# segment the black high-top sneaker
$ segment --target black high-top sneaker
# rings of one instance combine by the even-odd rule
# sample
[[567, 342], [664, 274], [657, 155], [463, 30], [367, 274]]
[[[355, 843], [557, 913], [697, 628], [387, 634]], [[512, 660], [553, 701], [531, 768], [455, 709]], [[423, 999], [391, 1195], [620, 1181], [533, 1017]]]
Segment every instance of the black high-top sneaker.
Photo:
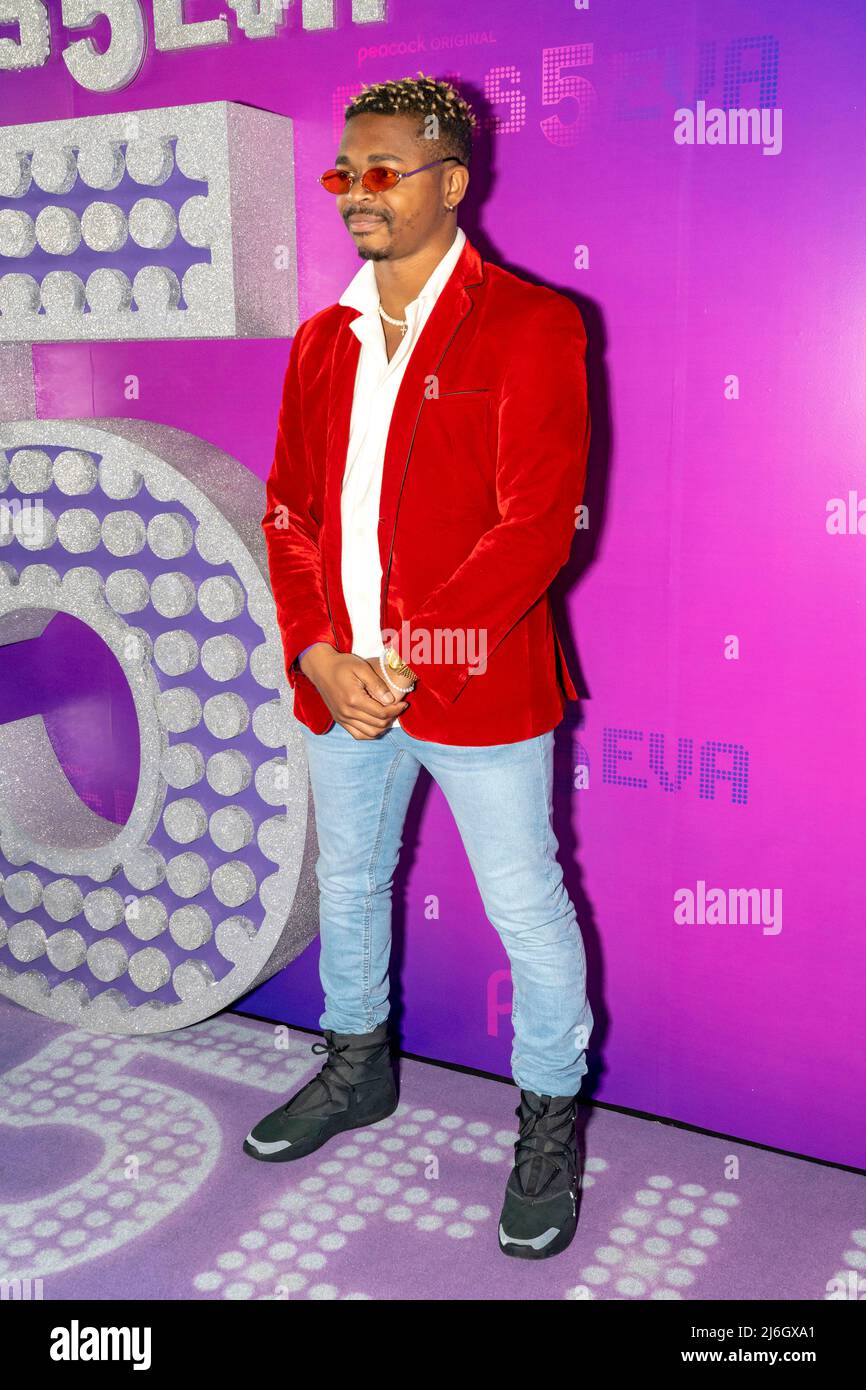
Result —
[[515, 1162], [507, 1183], [499, 1227], [499, 1247], [505, 1254], [526, 1259], [541, 1259], [557, 1254], [570, 1245], [577, 1225], [576, 1205], [579, 1182], [575, 1127], [577, 1097], [554, 1097], [521, 1090], [521, 1101], [515, 1112], [519, 1119], [519, 1137], [515, 1144]]
[[371, 1032], [364, 1034], [344, 1034], [324, 1029], [324, 1043], [313, 1044], [312, 1052], [328, 1052], [328, 1057], [319, 1074], [301, 1088], [287, 1103], [265, 1116], [248, 1134], [243, 1144], [244, 1153], [262, 1161], [275, 1162], [297, 1159], [319, 1148], [332, 1136], [346, 1130], [370, 1125], [392, 1114], [399, 1105], [386, 1020]]

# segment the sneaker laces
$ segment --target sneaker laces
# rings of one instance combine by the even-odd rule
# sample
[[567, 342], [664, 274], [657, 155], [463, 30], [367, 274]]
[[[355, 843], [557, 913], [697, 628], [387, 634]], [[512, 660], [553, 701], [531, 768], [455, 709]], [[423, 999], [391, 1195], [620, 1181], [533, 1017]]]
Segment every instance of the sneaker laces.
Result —
[[[314, 1086], [320, 1085], [324, 1090], [330, 1103], [336, 1100], [332, 1086], [344, 1091], [349, 1082], [336, 1071], [336, 1065], [342, 1056], [352, 1045], [350, 1042], [339, 1045], [332, 1039], [327, 1039], [323, 1042], [317, 1042], [311, 1046], [312, 1053], [328, 1053], [328, 1058], [319, 1073], [295, 1094], [283, 1108], [286, 1113], [302, 1095], [306, 1096]], [[348, 1056], [342, 1059], [351, 1069], [355, 1064]]]
[[[558, 1173], [567, 1170], [572, 1173], [575, 1165], [574, 1138], [574, 1101], [568, 1097], [564, 1106], [557, 1110], [550, 1110], [553, 1097], [541, 1097], [541, 1109], [535, 1110], [524, 1094], [515, 1112], [519, 1119], [519, 1136], [514, 1145], [516, 1170], [520, 1185], [526, 1195], [538, 1197], [549, 1187]], [[564, 1128], [568, 1137], [562, 1138], [556, 1133]], [[548, 1169], [545, 1180], [541, 1181], [546, 1163]], [[548, 1122], [544, 1127], [539, 1127], [539, 1121]]]

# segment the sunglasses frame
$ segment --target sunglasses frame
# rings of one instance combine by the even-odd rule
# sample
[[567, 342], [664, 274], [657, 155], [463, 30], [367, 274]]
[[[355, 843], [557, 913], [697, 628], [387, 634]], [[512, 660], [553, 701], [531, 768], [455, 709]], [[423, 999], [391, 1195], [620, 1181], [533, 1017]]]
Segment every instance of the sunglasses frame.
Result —
[[[366, 190], [371, 193], [384, 192], [390, 192], [397, 184], [401, 180], [450, 160], [455, 160], [462, 165], [463, 161], [458, 156], [446, 156], [411, 171], [401, 172], [391, 169], [387, 166], [373, 166], [361, 175], [344, 170], [333, 168], [325, 171], [323, 175], [317, 177], [316, 182], [322, 185], [333, 196], [345, 196], [353, 187], [355, 182], [359, 179]], [[390, 188], [381, 190], [372, 189], [364, 182], [368, 175], [377, 169], [385, 169], [396, 176], [395, 182]], [[350, 180], [348, 189], [341, 193], [335, 193], [322, 182], [327, 175], [335, 172], [346, 175]]]

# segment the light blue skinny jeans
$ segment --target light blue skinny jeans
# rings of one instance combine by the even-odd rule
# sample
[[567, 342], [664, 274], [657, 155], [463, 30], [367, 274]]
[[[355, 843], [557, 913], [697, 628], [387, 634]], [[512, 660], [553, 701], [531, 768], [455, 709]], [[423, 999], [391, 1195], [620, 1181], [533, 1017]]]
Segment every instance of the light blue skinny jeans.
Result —
[[368, 1033], [388, 1017], [392, 887], [408, 805], [422, 765], [444, 793], [457, 825], [488, 917], [500, 936], [510, 961], [513, 993], [511, 1019], [514, 1032], [511, 1067], [517, 1086], [546, 1096], [575, 1096], [587, 1069], [586, 1048], [594, 1020], [586, 993], [585, 947], [557, 857], [558, 842], [552, 827], [553, 731], [514, 743], [486, 746], [454, 746], [421, 740], [394, 726], [373, 739], [357, 740], [337, 722], [327, 733], [316, 735], [301, 723], [306, 741], [320, 852], [316, 867], [320, 893], [320, 977], [326, 1003], [319, 1027], [345, 1033]]

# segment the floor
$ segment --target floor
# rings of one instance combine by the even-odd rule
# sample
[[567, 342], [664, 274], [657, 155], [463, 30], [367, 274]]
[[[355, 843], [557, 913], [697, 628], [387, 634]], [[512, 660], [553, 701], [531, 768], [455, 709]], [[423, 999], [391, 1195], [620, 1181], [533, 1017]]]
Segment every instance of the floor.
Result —
[[497, 1248], [497, 1224], [516, 1134], [517, 1090], [504, 1083], [404, 1058], [401, 1062], [401, 1105], [392, 1118], [336, 1139], [305, 1159], [279, 1164], [256, 1163], [240, 1147], [250, 1127], [318, 1071], [324, 1058], [309, 1049], [318, 1037], [227, 1013], [187, 1030], [143, 1038], [98, 1037], [54, 1023], [5, 999], [0, 1002], [0, 1278], [42, 1281], [37, 1295], [47, 1300], [96, 1299], [740, 1300], [848, 1298], [866, 1276], [866, 1179], [861, 1175], [598, 1107], [580, 1107], [579, 1135], [584, 1171], [578, 1230], [567, 1252], [535, 1263], [506, 1258]]

